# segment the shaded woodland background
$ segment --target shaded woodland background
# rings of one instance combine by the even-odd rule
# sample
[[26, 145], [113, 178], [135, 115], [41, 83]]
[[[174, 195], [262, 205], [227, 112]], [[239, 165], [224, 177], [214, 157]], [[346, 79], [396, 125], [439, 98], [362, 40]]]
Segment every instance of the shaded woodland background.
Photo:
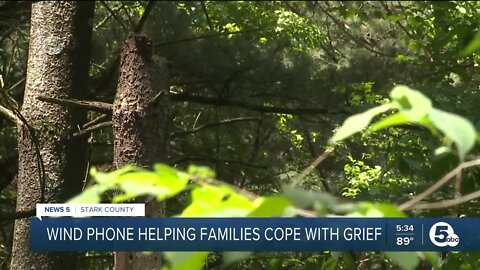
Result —
[[[432, 100], [435, 107], [464, 116], [479, 129], [480, 117], [478, 110], [480, 77], [478, 52], [464, 56], [459, 53], [476, 37], [480, 23], [480, 6], [475, 2], [384, 1], [360, 2], [341, 1], [335, 2], [197, 2], [96, 1], [93, 22], [88, 86], [82, 91], [86, 100], [112, 103], [117, 89], [121, 46], [129, 33], [139, 30], [152, 40], [155, 54], [168, 60], [171, 106], [168, 117], [170, 128], [164, 162], [181, 169], [191, 164], [208, 166], [216, 172], [218, 177], [234, 185], [261, 195], [279, 193], [281, 184], [287, 183], [323, 152], [335, 129], [349, 116], [385, 102], [394, 84], [405, 84], [420, 90]], [[314, 173], [303, 179], [301, 185], [308, 190], [325, 191], [346, 199], [401, 203], [428, 187], [436, 180], [458, 164], [458, 158], [452, 154], [435, 155], [434, 150], [442, 143], [425, 129], [405, 126], [367, 135], [357, 135], [336, 147], [335, 151]], [[4, 83], [0, 103], [5, 108], [21, 108], [24, 96], [30, 29], [31, 3], [1, 1], [0, 6], [0, 72]], [[0, 118], [0, 269], [9, 269], [12, 246], [17, 193], [18, 173], [17, 127], [5, 117]], [[107, 115], [93, 131], [79, 126], [84, 161], [89, 166], [81, 169], [84, 187], [90, 185], [87, 170], [92, 167], [107, 171], [113, 169], [113, 142], [111, 124]], [[241, 269], [319, 269], [327, 260], [329, 253], [297, 253], [281, 254], [259, 254], [229, 267]], [[361, 268], [362, 260], [367, 260], [369, 269], [398, 269], [396, 265], [379, 254], [372, 253], [365, 257], [347, 257], [336, 267], [343, 269]], [[410, 216], [478, 216], [478, 201], [474, 201], [449, 209], [412, 211]], [[479, 269], [479, 253], [453, 253], [443, 256], [443, 269]], [[112, 254], [89, 253], [76, 255], [77, 269], [109, 269], [112, 265]], [[467, 194], [480, 188], [480, 171], [475, 168], [464, 173], [460, 193]], [[456, 197], [453, 186], [447, 186], [429, 199], [433, 201]], [[184, 206], [184, 197], [167, 204], [167, 215], [178, 213]], [[221, 269], [221, 261], [215, 256], [210, 257], [207, 269]], [[100, 117], [101, 112], [89, 110], [84, 123]], [[471, 153], [472, 158], [479, 151], [475, 148]], [[432, 269], [428, 264], [422, 265], [426, 269]]]

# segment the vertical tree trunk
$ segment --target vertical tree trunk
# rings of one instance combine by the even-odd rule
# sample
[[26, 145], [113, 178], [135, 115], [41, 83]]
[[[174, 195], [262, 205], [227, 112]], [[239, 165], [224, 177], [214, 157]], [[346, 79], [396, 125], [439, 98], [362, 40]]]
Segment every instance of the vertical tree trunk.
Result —
[[[130, 35], [124, 43], [121, 58], [119, 82], [113, 108], [112, 118], [114, 141], [114, 165], [118, 168], [128, 164], [132, 164], [142, 167], [148, 167], [157, 162], [165, 160], [168, 115], [167, 111], [169, 103], [168, 94], [168, 71], [166, 59], [153, 56], [153, 49], [151, 41], [146, 37], [141, 35]], [[145, 270], [160, 269], [161, 263], [160, 252], [147, 255], [141, 253], [117, 252], [115, 256], [115, 270], [140, 269]], [[161, 203], [149, 202], [146, 208], [147, 215], [154, 216], [160, 216], [162, 211]]]
[[[18, 128], [18, 147], [19, 157], [17, 211], [32, 210], [38, 202], [43, 199], [48, 202], [61, 202], [81, 190], [83, 177], [86, 168], [81, 139], [71, 137], [82, 123], [85, 115], [79, 111], [58, 105], [41, 102], [36, 97], [41, 94], [57, 98], [82, 98], [87, 88], [92, 23], [94, 6], [94, 2], [74, 2], [40, 1], [32, 4], [31, 24], [26, 86], [21, 113], [31, 128], [30, 132], [25, 125]], [[61, 253], [30, 253], [29, 248], [29, 219], [22, 219], [15, 222], [11, 269], [15, 270], [46, 269], [74, 269], [76, 260], [73, 254]], [[43, 160], [45, 176], [40, 178], [42, 166], [39, 166], [39, 157]]]

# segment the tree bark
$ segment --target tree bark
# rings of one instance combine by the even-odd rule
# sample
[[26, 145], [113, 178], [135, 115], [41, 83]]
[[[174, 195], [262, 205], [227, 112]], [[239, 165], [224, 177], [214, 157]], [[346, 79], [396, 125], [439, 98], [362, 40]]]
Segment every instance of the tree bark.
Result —
[[[154, 56], [152, 43], [147, 37], [140, 35], [130, 35], [124, 43], [121, 57], [119, 83], [117, 88], [117, 92], [113, 106], [112, 121], [114, 141], [114, 164], [117, 169], [128, 164], [132, 164], [142, 167], [148, 167], [159, 161], [165, 161], [166, 143], [167, 134], [169, 97], [168, 92], [168, 71], [166, 59]], [[148, 269], [160, 269], [162, 262], [160, 253], [149, 254], [126, 252], [116, 252], [115, 257], [115, 270]], [[152, 201], [147, 204], [146, 213], [150, 216], [161, 216], [163, 211], [162, 204]]]
[[[21, 112], [28, 126], [22, 125], [18, 127], [18, 145], [19, 159], [17, 205], [17, 211], [32, 210], [38, 202], [61, 202], [81, 191], [82, 183], [86, 168], [81, 138], [72, 136], [85, 119], [85, 113], [59, 105], [39, 101], [36, 96], [41, 95], [57, 98], [82, 98], [86, 92], [88, 76], [91, 34], [94, 6], [94, 2], [74, 2], [40, 1], [32, 4], [30, 37], [25, 94]], [[22, 219], [15, 222], [11, 270], [48, 269], [74, 269], [76, 260], [73, 253], [31, 253], [29, 249], [29, 219]], [[42, 174], [42, 162], [45, 168]]]

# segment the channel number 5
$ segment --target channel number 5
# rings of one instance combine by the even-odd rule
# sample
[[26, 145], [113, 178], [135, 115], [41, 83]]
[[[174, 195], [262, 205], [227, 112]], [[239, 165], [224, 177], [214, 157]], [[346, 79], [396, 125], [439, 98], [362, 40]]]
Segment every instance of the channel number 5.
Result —
[[435, 246], [440, 247], [444, 247], [448, 246], [453, 247], [457, 246], [459, 243], [459, 237], [455, 233], [452, 226], [449, 224], [445, 222], [436, 222], [430, 229], [429, 233], [429, 237], [431, 241]]

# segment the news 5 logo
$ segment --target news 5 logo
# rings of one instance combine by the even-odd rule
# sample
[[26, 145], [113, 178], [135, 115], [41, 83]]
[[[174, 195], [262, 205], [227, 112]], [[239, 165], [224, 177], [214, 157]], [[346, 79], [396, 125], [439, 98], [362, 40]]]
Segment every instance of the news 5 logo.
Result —
[[431, 241], [435, 246], [440, 247], [445, 247], [447, 246], [454, 247], [458, 245], [460, 240], [458, 236], [458, 235], [455, 234], [453, 227], [449, 224], [445, 222], [436, 222], [430, 229], [429, 233], [429, 237]]

